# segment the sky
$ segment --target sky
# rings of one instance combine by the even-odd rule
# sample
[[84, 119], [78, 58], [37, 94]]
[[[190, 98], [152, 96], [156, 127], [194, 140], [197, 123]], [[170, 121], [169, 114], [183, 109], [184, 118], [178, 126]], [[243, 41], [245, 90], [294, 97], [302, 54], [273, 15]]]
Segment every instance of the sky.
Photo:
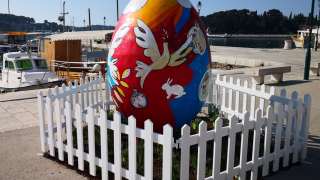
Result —
[[[306, 17], [311, 11], [312, 0], [221, 0], [201, 0], [202, 6], [200, 14], [204, 16], [211, 14], [215, 12], [224, 11], [234, 9], [240, 10], [241, 9], [248, 9], [251, 11], [256, 11], [260, 14], [271, 9], [278, 9], [285, 15], [289, 17], [291, 10], [293, 14], [303, 13]], [[66, 17], [66, 25], [71, 25], [71, 22], [74, 18], [74, 26], [82, 27], [85, 19], [87, 27], [88, 23], [88, 8], [90, 8], [91, 13], [91, 24], [95, 25], [97, 24], [102, 25], [104, 24], [103, 17], [106, 17], [105, 24], [115, 26], [117, 22], [116, 4], [117, 0], [65, 0], [65, 11], [69, 13]], [[59, 25], [58, 17], [62, 11], [63, 4], [64, 0], [10, 0], [10, 13], [16, 15], [22, 15], [28, 17], [33, 17], [37, 23], [43, 23], [45, 19], [51, 22], [57, 22]], [[8, 0], [0, 0], [1, 4], [0, 9], [0, 13], [8, 13]], [[119, 17], [120, 17], [124, 9], [130, 0], [119, 0]], [[315, 13], [319, 13], [318, 6], [318, 1], [316, 0], [315, 3]], [[198, 4], [199, 0], [190, 0], [194, 7]]]

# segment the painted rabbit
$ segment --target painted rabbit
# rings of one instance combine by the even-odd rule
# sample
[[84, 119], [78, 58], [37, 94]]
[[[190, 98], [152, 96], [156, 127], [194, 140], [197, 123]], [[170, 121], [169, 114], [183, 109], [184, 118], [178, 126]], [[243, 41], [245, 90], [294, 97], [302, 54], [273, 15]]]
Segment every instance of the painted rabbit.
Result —
[[167, 82], [164, 84], [163, 84], [162, 88], [164, 91], [165, 89], [168, 96], [167, 97], [168, 100], [171, 96], [172, 95], [176, 95], [175, 99], [176, 98], [179, 98], [186, 94], [186, 92], [184, 92], [184, 88], [180, 85], [177, 84], [170, 86], [170, 83], [174, 80], [169, 78], [168, 78]]

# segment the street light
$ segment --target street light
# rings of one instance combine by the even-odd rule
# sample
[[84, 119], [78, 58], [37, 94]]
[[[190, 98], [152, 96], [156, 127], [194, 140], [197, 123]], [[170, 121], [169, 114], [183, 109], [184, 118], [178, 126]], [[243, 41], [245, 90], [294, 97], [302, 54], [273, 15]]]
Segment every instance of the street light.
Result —
[[84, 32], [85, 30], [85, 20], [83, 20], [84, 26]]
[[105, 25], [106, 17], [103, 18], [104, 22], [104, 24], [103, 31], [105, 27]]
[[200, 1], [199, 0], [197, 7], [199, 16], [200, 16], [200, 12], [201, 8], [202, 5]]
[[305, 80], [309, 80], [309, 72], [310, 68], [311, 54], [310, 47], [311, 49], [311, 43], [310, 45], [312, 34], [312, 25], [314, 10], [314, 1], [316, 0], [312, 0], [311, 14], [310, 17], [310, 28], [311, 26], [309, 33], [309, 37], [307, 45], [308, 49], [307, 47], [307, 52], [305, 62], [304, 79]]

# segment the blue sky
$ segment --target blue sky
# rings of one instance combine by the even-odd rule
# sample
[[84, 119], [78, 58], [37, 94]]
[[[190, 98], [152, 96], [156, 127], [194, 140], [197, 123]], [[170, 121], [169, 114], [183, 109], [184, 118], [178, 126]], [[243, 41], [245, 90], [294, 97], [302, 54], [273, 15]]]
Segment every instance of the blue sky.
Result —
[[[201, 10], [201, 15], [206, 15], [214, 13], [214, 12], [223, 11], [234, 9], [248, 9], [252, 11], [256, 11], [260, 14], [271, 9], [279, 9], [284, 15], [289, 16], [291, 11], [294, 14], [302, 13], [306, 16], [311, 10], [311, 6], [312, 0], [221, 0], [201, 0], [203, 6]], [[106, 16], [106, 25], [116, 25], [116, 0], [65, 0], [66, 4], [66, 9], [69, 13], [66, 17], [66, 25], [70, 25], [73, 17], [74, 17], [74, 25], [82, 27], [84, 18], [87, 26], [88, 22], [88, 8], [91, 8], [91, 18], [92, 24], [99, 24], [103, 25], [103, 17]], [[10, 0], [10, 10], [11, 14], [27, 16], [28, 17], [33, 17], [37, 23], [41, 23], [46, 20], [59, 23], [57, 19], [61, 12], [63, 0]], [[8, 13], [8, 7], [7, 9], [8, 1], [6, 0], [1, 0], [0, 13]], [[119, 0], [119, 16], [121, 15], [123, 10], [130, 0]], [[315, 1], [315, 13], [319, 13], [317, 0]], [[195, 7], [199, 0], [190, 0]]]

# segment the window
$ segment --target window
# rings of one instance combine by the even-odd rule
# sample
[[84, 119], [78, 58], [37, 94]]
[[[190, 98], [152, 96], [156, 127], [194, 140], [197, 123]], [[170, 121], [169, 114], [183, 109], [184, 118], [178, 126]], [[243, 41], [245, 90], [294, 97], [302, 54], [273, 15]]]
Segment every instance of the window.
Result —
[[22, 61], [17, 61], [17, 67], [23, 69], [32, 69], [33, 68], [30, 60], [24, 60]]
[[37, 68], [47, 68], [47, 66], [45, 60], [35, 60], [35, 64]]
[[45, 52], [44, 39], [41, 39], [40, 42], [40, 52]]
[[9, 61], [5, 61], [5, 68], [8, 69], [14, 69], [14, 65], [13, 62]]

